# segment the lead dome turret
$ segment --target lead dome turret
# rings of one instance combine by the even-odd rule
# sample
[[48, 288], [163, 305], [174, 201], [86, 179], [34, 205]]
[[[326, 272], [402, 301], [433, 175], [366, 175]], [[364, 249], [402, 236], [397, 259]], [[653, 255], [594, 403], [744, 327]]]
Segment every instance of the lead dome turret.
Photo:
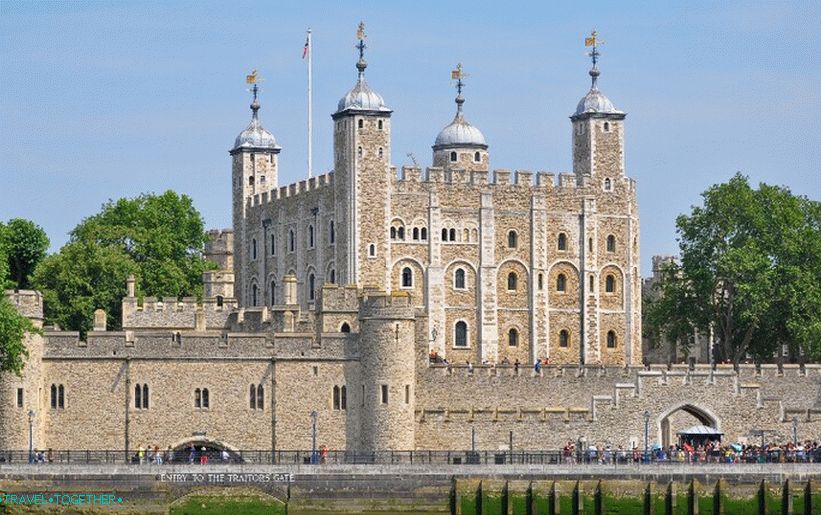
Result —
[[463, 107], [465, 99], [462, 95], [462, 90], [464, 86], [462, 67], [460, 63], [452, 73], [452, 78], [457, 80], [457, 96], [455, 100], [457, 110], [453, 120], [438, 133], [433, 146], [433, 165], [447, 168], [469, 170], [486, 170], [488, 165], [487, 152], [488, 146], [482, 132], [476, 127], [469, 123], [465, 117]]
[[280, 150], [272, 133], [265, 129], [260, 122], [258, 114], [260, 107], [257, 96], [257, 87], [255, 83], [253, 90], [254, 97], [250, 107], [252, 111], [252, 118], [249, 124], [236, 138], [233, 150], [249, 149], [257, 149]]

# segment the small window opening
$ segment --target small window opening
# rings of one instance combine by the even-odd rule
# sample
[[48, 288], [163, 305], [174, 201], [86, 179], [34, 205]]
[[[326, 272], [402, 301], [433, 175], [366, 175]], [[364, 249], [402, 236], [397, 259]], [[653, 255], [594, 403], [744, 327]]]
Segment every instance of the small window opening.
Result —
[[607, 238], [606, 243], [606, 248], [608, 252], [613, 252], [615, 251], [616, 243], [615, 236], [610, 234]]
[[375, 257], [376, 253], [375, 245], [374, 244], [370, 244], [369, 247], [369, 256], [371, 257]]
[[606, 288], [606, 293], [614, 293], [615, 291], [615, 277], [612, 275], [607, 275], [606, 278], [605, 284]]
[[564, 329], [560, 331], [559, 336], [559, 346], [562, 347], [568, 347], [569, 345], [569, 335], [568, 331]]
[[566, 290], [566, 276], [563, 274], [559, 274], [557, 278], [556, 289], [560, 292], [565, 292]]
[[454, 151], [450, 153], [450, 161], [452, 162], [456, 162], [457, 160], [457, 153]]
[[410, 400], [410, 385], [405, 385], [405, 404], [409, 404]]
[[558, 250], [562, 251], [567, 250], [567, 237], [565, 233], [559, 233], [558, 238], [558, 245], [557, 243]]
[[359, 119], [358, 122], [358, 128], [362, 129], [364, 126], [364, 121], [361, 119]]
[[508, 342], [509, 346], [513, 347], [518, 346], [519, 338], [519, 334], [517, 329], [513, 328], [511, 328], [508, 333]]
[[340, 332], [343, 333], [350, 333], [351, 331], [350, 325], [346, 322], [343, 322], [340, 328]]
[[517, 290], [518, 277], [517, 276], [515, 272], [510, 272], [507, 277], [507, 288], [509, 291], [513, 291]]
[[474, 162], [478, 163], [481, 162], [481, 155], [478, 151], [474, 153]]
[[463, 321], [459, 321], [455, 324], [454, 345], [458, 347], [467, 347], [467, 323]]
[[423, 227], [420, 232], [421, 236], [421, 240], [427, 240], [427, 229]]
[[607, 348], [613, 349], [617, 347], [616, 346], [617, 341], [615, 332], [611, 330], [612, 331], [608, 331], [606, 341]]
[[378, 129], [381, 130], [383, 129], [383, 122], [382, 120], [378, 120]]
[[455, 271], [455, 275], [454, 286], [457, 289], [466, 289], [465, 278], [465, 271], [460, 268]]
[[511, 248], [516, 248], [518, 243], [518, 236], [516, 232], [514, 231], [509, 231], [508, 236], [508, 247]]
[[388, 385], [384, 384], [382, 385], [381, 386], [381, 403], [384, 404], [388, 404]]
[[401, 285], [405, 288], [409, 288], [413, 286], [413, 276], [412, 271], [409, 267], [405, 267], [402, 271], [401, 278]]

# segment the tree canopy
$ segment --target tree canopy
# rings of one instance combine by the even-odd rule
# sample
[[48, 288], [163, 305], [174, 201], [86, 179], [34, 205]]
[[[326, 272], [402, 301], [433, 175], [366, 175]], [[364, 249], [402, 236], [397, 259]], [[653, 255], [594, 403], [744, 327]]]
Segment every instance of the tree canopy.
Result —
[[713, 186], [703, 193], [703, 206], [694, 206], [690, 215], [680, 215], [676, 221], [681, 260], [669, 264], [664, 271], [658, 294], [646, 304], [645, 323], [650, 334], [663, 334], [672, 341], [684, 342], [696, 330], [706, 333], [712, 328], [718, 343], [716, 358], [738, 364], [748, 353], [760, 361], [769, 357], [786, 344], [794, 356], [801, 354], [815, 360], [821, 358], [821, 209], [821, 203], [793, 194], [787, 188], [760, 184], [757, 190], [751, 187], [747, 177], [737, 174], [729, 182]]
[[45, 256], [50, 243], [45, 231], [39, 226], [31, 221], [19, 218], [15, 218], [9, 221], [0, 237], [5, 240], [4, 247], [7, 263], [8, 271], [16, 289], [26, 289], [30, 287], [30, 277], [37, 265]]
[[101, 308], [107, 312], [109, 327], [119, 328], [121, 323], [121, 300], [126, 294], [126, 279], [131, 272], [138, 276], [139, 294], [161, 297], [202, 296], [202, 273], [216, 266], [203, 259], [202, 254], [207, 237], [203, 220], [188, 196], [168, 191], [160, 195], [144, 194], [132, 199], [121, 199], [104, 203], [100, 213], [86, 218], [70, 232], [70, 241], [58, 253], [45, 259], [34, 275], [34, 283], [44, 294], [46, 321], [84, 332], [92, 327], [94, 309]]
[[28, 355], [25, 345], [25, 334], [39, 333], [40, 331], [29, 319], [19, 314], [15, 307], [5, 295], [0, 295], [0, 373], [7, 372], [13, 372], [20, 375]]

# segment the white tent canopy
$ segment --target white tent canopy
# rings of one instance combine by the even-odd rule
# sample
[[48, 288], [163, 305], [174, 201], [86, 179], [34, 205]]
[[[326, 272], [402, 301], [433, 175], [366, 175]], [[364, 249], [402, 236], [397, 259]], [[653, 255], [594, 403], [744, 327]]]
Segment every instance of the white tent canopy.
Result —
[[706, 436], [723, 435], [724, 433], [714, 428], [708, 426], [702, 425], [696, 425], [682, 430], [677, 432], [678, 435], [693, 435]]

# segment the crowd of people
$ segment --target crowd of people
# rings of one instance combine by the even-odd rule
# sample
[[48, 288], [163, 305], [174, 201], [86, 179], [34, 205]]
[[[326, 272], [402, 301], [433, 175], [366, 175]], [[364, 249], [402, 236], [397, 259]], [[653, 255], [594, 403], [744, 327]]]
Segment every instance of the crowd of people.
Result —
[[698, 444], [683, 442], [665, 448], [656, 444], [646, 450], [636, 446], [626, 450], [623, 446], [614, 447], [607, 445], [577, 446], [575, 442], [569, 440], [562, 449], [563, 460], [567, 463], [598, 463], [602, 464], [651, 462], [664, 463], [724, 463], [728, 464], [741, 463], [821, 463], [821, 444], [817, 441], [807, 440], [803, 442], [781, 444], [771, 443], [762, 445], [748, 444], [723, 444], [717, 440], [707, 440]]
[[134, 463], [145, 464], [152, 464], [161, 465], [165, 463], [182, 462], [186, 461], [190, 464], [198, 463], [202, 465], [208, 464], [210, 459], [219, 457], [222, 462], [229, 462], [231, 458], [228, 450], [217, 451], [209, 450], [203, 446], [198, 449], [192, 442], [189, 447], [187, 453], [182, 453], [179, 456], [170, 445], [165, 451], [161, 451], [157, 445], [144, 447], [140, 444], [133, 459]]

